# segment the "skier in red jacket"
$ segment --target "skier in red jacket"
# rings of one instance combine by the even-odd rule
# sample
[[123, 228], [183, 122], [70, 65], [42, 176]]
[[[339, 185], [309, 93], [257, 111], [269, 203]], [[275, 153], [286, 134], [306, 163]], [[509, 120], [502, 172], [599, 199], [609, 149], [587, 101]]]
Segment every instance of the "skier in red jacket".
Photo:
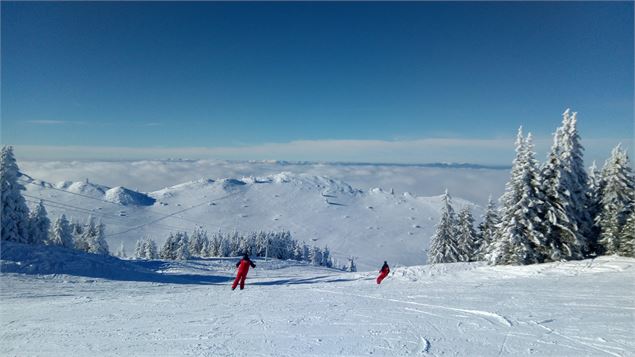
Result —
[[250, 266], [255, 269], [256, 265], [249, 259], [248, 253], [245, 253], [242, 259], [236, 264], [237, 269], [238, 267], [237, 275], [232, 285], [232, 290], [234, 290], [240, 282], [240, 289], [242, 290], [244, 289], [245, 281]]
[[376, 280], [377, 284], [380, 284], [384, 278], [388, 275], [390, 271], [387, 261], [384, 261], [384, 263], [382, 267], [379, 272], [380, 272], [380, 274], [377, 278]]

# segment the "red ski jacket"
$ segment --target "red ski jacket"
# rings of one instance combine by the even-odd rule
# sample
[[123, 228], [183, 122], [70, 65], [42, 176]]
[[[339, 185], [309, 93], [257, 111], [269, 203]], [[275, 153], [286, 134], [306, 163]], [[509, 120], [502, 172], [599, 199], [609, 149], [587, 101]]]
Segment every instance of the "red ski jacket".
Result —
[[236, 262], [236, 266], [238, 269], [238, 275], [245, 275], [249, 272], [249, 267], [255, 268], [256, 266], [251, 260], [242, 258], [237, 264]]
[[381, 270], [378, 272], [388, 274], [390, 271], [389, 266], [385, 264], [386, 265], [382, 266]]

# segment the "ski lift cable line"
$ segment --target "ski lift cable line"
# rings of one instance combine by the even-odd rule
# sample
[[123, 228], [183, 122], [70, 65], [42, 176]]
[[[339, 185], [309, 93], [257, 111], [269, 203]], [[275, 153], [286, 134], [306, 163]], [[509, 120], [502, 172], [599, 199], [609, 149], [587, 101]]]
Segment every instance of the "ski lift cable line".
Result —
[[[123, 206], [119, 203], [118, 203], [101, 199], [94, 197], [77, 193], [53, 187], [49, 187], [40, 185], [32, 181], [22, 181], [22, 183], [32, 184], [44, 189], [49, 189], [59, 191], [66, 193], [75, 195], [86, 198], [91, 199], [102, 202], [113, 204], [120, 207]], [[191, 222], [191, 223], [195, 223], [200, 225], [204, 225], [204, 223], [181, 217], [176, 216], [171, 218], [173, 218]], [[22, 173], [23, 176], [26, 176], [33, 180], [33, 179], [45, 182], [45, 181], [32, 177]], [[112, 216], [115, 218], [122, 218], [117, 216]], [[57, 203], [62, 204], [61, 201]], [[52, 202], [52, 200], [47, 200]]]
[[[46, 206], [58, 209], [64, 210], [68, 210], [77, 212], [89, 215], [95, 216], [102, 219], [121, 219], [123, 218], [115, 215], [109, 216], [80, 208], [76, 208], [72, 206], [66, 206], [61, 203], [59, 204], [56, 202], [48, 200], [27, 195], [24, 195], [30, 198], [35, 198], [33, 199], [25, 199], [25, 201], [34, 204], [38, 204], [40, 200], [46, 201]], [[171, 225], [165, 224], [158, 224], [158, 223], [153, 226], [162, 230], [171, 232], [175, 230], [182, 231], [188, 231], [189, 228]]]
[[[46, 203], [47, 207], [50, 207], [62, 210], [68, 211], [72, 211], [82, 213], [82, 214], [95, 216], [105, 220], [114, 218], [115, 217], [111, 217], [103, 216], [99, 214], [92, 212], [87, 212], [84, 210], [76, 209], [58, 205], [50, 203]], [[37, 204], [39, 203], [39, 198], [36, 202], [36, 200], [25, 199], [25, 201], [30, 203]]]
[[70, 194], [94, 200], [111, 204], [119, 206], [122, 204], [114, 202], [82, 194], [61, 189], [54, 187], [49, 187], [40, 185], [32, 181], [35, 179], [38, 180], [42, 182], [47, 182], [21, 173], [23, 175], [21, 176], [25, 176], [30, 177], [31, 181], [21, 181], [21, 183], [32, 184], [44, 189], [49, 189], [67, 193]]
[[[28, 202], [37, 204], [41, 200], [46, 202], [49, 206], [60, 209], [64, 209], [76, 211], [95, 216], [102, 218], [124, 220], [126, 219], [118, 215], [111, 215], [97, 212], [84, 208], [53, 200], [46, 198], [38, 197], [26, 194], [22, 194], [26, 197], [31, 198], [35, 200], [27, 200]], [[176, 215], [194, 207], [190, 207], [183, 210], [171, 213], [166, 216], [160, 216], [158, 220], [167, 219], [167, 218], [185, 221], [187, 222], [196, 223], [202, 226], [208, 225], [202, 222], [191, 220]], [[182, 227], [171, 226], [173, 229], [186, 230], [186, 228]], [[218, 199], [223, 199], [232, 195], [227, 195]], [[208, 203], [206, 201], [196, 206], [197, 207], [203, 204]], [[162, 225], [167, 227], [170, 225]], [[156, 219], [152, 222], [156, 222]]]
[[[180, 219], [176, 215], [184, 212], [201, 206], [206, 204], [211, 200], [208, 200], [184, 209], [174, 212], [153, 220], [137, 226], [127, 229], [123, 231], [111, 234], [105, 237], [111, 237], [127, 233], [131, 231], [136, 230], [143, 227], [163, 220], [169, 218], [173, 218]], [[237, 193], [231, 193], [231, 194], [212, 200], [217, 201], [233, 196]]]
[[103, 214], [105, 213], [100, 213], [84, 208], [75, 206], [45, 198], [39, 197], [23, 194], [23, 196], [31, 198], [38, 201], [29, 200], [29, 202], [35, 203], [39, 203], [39, 199], [40, 200], [48, 203], [46, 204], [56, 208], [63, 208], [72, 210], [85, 212], [85, 213], [103, 217], [116, 218], [120, 219], [121, 217], [113, 215]]
[[[20, 178], [24, 177], [28, 177], [29, 181], [23, 179], [22, 181], [23, 183], [32, 184], [41, 188], [54, 190], [67, 193], [94, 200], [111, 204], [118, 206], [122, 206], [121, 204], [97, 198], [90, 196], [77, 193], [53, 187], [43, 186], [38, 184], [32, 181], [37, 180], [43, 182], [48, 182], [21, 172], [19, 172], [21, 176]], [[119, 235], [142, 227], [149, 224], [160, 221], [167, 218], [181, 219], [185, 221], [188, 220], [181, 217], [175, 215], [203, 205], [210, 201], [216, 201], [224, 199], [234, 195], [235, 194], [231, 194], [215, 199], [206, 201], [191, 207], [175, 212], [169, 214], [158, 218], [149, 222], [127, 230], [120, 232], [115, 233], [110, 235], [111, 236]], [[201, 222], [194, 222], [190, 219], [189, 221], [193, 223], [201, 224]], [[120, 217], [113, 217], [116, 218], [123, 219]], [[88, 212], [94, 213], [90, 211]]]

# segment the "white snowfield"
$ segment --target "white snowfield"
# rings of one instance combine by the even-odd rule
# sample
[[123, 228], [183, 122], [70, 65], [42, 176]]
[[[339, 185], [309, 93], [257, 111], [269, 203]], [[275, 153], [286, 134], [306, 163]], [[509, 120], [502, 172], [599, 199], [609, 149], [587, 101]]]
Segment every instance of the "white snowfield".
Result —
[[348, 273], [285, 261], [254, 260], [258, 267], [250, 270], [245, 290], [230, 290], [237, 259], [215, 259], [180, 262], [149, 261], [143, 262], [99, 261], [99, 257], [58, 249], [28, 251], [21, 245], [3, 243], [0, 306], [0, 356], [396, 356], [635, 356], [635, 259], [616, 257], [528, 266], [487, 266], [480, 263], [459, 263], [395, 268], [380, 286], [375, 283], [376, 272]]
[[[182, 231], [191, 232], [197, 226], [201, 226], [211, 233], [219, 231], [248, 233], [255, 231], [290, 231], [294, 239], [321, 247], [327, 246], [341, 267], [353, 255], [359, 268], [369, 270], [385, 260], [405, 265], [420, 265], [426, 263], [426, 250], [440, 216], [441, 196], [425, 197], [378, 188], [361, 190], [342, 181], [323, 176], [284, 172], [272, 175], [217, 179], [201, 179], [180, 184], [144, 194], [121, 187], [111, 188], [94, 183], [64, 181], [54, 184], [36, 181], [24, 185], [30, 206], [42, 198], [51, 218], [64, 213], [70, 218], [83, 223], [90, 213], [106, 225], [106, 238], [112, 251], [122, 243], [128, 252], [132, 252], [136, 241], [148, 235], [161, 246], [171, 232]], [[479, 221], [482, 210], [479, 206], [459, 198], [454, 198], [455, 209], [468, 205], [472, 208], [474, 217]]]

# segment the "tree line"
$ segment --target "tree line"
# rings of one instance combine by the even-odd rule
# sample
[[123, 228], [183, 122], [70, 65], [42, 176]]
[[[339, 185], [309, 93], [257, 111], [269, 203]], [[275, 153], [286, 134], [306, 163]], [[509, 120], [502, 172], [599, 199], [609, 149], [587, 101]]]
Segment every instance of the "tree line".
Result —
[[[316, 266], [335, 267], [347, 270], [355, 269], [354, 259], [350, 259], [348, 265], [342, 266], [337, 266], [332, 257], [328, 246], [321, 248], [317, 246], [310, 246], [292, 238], [290, 231], [272, 232], [261, 231], [244, 234], [237, 232], [226, 233], [220, 232], [210, 234], [199, 226], [190, 233], [179, 231], [171, 234], [159, 250], [156, 242], [148, 237], [138, 240], [132, 257], [136, 259], [151, 259], [184, 260], [194, 257], [202, 258], [217, 257], [234, 257], [246, 254], [256, 257], [266, 257], [284, 260], [293, 260], [306, 262]], [[125, 257], [125, 252], [120, 248], [119, 257]]]

